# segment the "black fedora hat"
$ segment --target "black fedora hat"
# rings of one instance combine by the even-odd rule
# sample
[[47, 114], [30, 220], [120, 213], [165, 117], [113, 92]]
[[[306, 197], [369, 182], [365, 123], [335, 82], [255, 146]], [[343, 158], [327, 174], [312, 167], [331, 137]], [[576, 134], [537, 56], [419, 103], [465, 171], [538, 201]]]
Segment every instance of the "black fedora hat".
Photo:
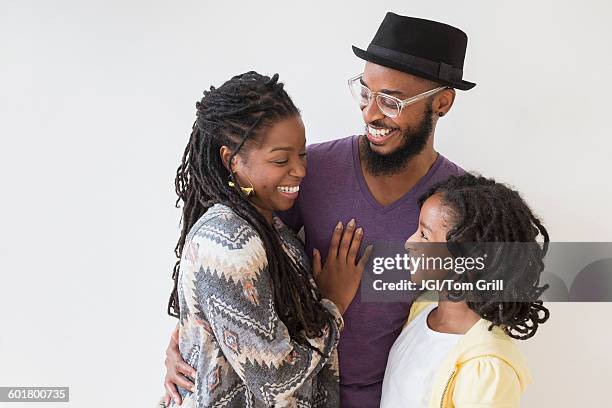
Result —
[[469, 90], [477, 84], [463, 80], [463, 67], [468, 37], [462, 30], [446, 24], [418, 18], [403, 16], [388, 12], [381, 24], [376, 34], [366, 50], [353, 46], [353, 52], [360, 58], [384, 66], [438, 82], [445, 85], [462, 90]]

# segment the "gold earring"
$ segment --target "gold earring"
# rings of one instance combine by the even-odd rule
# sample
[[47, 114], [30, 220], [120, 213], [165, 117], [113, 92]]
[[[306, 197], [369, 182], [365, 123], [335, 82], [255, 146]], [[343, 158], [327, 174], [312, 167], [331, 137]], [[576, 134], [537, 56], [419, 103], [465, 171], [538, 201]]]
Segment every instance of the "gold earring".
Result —
[[[245, 174], [245, 175], [251, 187], [244, 187], [240, 186], [240, 191], [245, 198], [247, 198], [254, 194], [254, 188], [252, 183], [250, 179], [246, 173]], [[228, 185], [231, 187], [235, 188], [237, 183], [233, 183], [232, 179], [235, 179], [234, 174], [239, 173], [236, 171], [232, 171], [230, 178], [230, 181], [228, 181]]]

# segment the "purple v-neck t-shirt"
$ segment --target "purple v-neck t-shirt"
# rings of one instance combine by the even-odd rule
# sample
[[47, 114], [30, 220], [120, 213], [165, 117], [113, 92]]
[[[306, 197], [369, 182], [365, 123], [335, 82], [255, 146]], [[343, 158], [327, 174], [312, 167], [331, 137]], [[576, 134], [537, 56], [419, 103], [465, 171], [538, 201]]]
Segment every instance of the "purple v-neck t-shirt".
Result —
[[[311, 145], [307, 149], [308, 164], [307, 175], [302, 181], [298, 198], [292, 210], [278, 214], [284, 222], [296, 231], [304, 227], [306, 252], [311, 256], [313, 248], [317, 248], [325, 260], [333, 227], [340, 221], [346, 224], [353, 217], [364, 230], [362, 250], [370, 243], [383, 241], [403, 242], [417, 230], [419, 212], [417, 199], [434, 184], [451, 176], [461, 174], [463, 170], [440, 154], [426, 175], [422, 177], [412, 189], [392, 204], [385, 206], [378, 203], [368, 189], [361, 169], [359, 153], [359, 135]], [[408, 316], [411, 302], [386, 303], [362, 302], [359, 291], [344, 315], [345, 326], [338, 346], [341, 408], [379, 408], [383, 380], [388, 354]]]

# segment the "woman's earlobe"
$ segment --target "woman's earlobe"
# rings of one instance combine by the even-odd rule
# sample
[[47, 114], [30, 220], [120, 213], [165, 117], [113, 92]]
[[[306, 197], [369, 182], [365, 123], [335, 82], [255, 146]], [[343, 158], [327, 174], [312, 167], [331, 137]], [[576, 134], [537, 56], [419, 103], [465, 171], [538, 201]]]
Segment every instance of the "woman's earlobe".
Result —
[[235, 160], [233, 160], [232, 153], [227, 146], [221, 146], [219, 152], [222, 162], [225, 168], [230, 172], [232, 171], [231, 167], [230, 158], [232, 158], [232, 161], [235, 165]]

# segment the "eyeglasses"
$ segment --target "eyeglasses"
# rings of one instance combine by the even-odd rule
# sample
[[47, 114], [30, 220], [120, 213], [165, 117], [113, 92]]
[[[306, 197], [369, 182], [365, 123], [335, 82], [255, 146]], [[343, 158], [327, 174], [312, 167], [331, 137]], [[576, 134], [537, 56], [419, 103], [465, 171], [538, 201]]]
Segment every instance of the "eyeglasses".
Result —
[[395, 118], [401, 114], [403, 107], [413, 104], [448, 88], [445, 86], [439, 87], [425, 92], [404, 100], [395, 97], [384, 93], [374, 92], [360, 82], [364, 73], [348, 79], [348, 84], [353, 97], [362, 109], [369, 105], [374, 96], [378, 107], [383, 114], [391, 118]]

